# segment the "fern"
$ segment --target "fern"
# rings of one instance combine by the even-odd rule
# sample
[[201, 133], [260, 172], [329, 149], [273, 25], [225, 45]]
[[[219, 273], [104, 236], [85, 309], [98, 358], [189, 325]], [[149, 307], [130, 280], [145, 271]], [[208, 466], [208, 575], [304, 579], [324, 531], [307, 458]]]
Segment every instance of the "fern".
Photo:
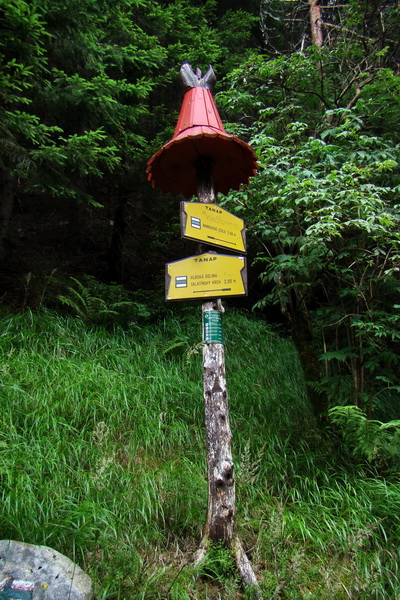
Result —
[[83, 320], [90, 323], [99, 323], [116, 322], [117, 318], [126, 317], [122, 320], [132, 321], [133, 316], [147, 317], [150, 314], [145, 306], [139, 303], [126, 300], [121, 300], [116, 296], [121, 294], [121, 286], [112, 285], [108, 286], [97, 281], [90, 276], [86, 276], [84, 282], [72, 277], [73, 286], [67, 286], [67, 294], [59, 295], [58, 298], [61, 302], [69, 307]]
[[265, 443], [258, 451], [256, 457], [253, 458], [250, 447], [250, 441], [248, 440], [241, 455], [237, 470], [237, 481], [243, 486], [252, 486], [257, 482], [260, 473], [260, 469], [265, 451], [266, 445]]
[[395, 451], [394, 438], [398, 438], [400, 434], [400, 420], [393, 420], [384, 424], [381, 421], [368, 419], [367, 417], [359, 407], [352, 405], [346, 406], [337, 406], [330, 409], [329, 412], [330, 419], [340, 428], [344, 439], [355, 457], [366, 458], [369, 462], [379, 457], [393, 458], [395, 454], [399, 455], [399, 450]]
[[100, 315], [117, 315], [114, 305], [107, 306], [106, 302], [103, 299], [93, 295], [88, 287], [78, 280], [72, 277], [71, 278], [76, 287], [68, 286], [67, 289], [70, 295], [68, 296], [60, 295], [59, 298], [62, 302], [72, 308], [77, 314], [81, 318], [86, 321], [91, 322], [96, 321]]
[[161, 353], [162, 356], [179, 356], [183, 354], [187, 348], [187, 340], [176, 337], [168, 342], [163, 349]]

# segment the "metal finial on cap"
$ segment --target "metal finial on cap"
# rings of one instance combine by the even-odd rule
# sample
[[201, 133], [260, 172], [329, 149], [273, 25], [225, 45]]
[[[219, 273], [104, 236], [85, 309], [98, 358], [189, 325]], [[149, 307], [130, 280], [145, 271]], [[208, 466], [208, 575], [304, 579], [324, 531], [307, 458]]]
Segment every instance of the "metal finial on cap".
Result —
[[211, 91], [216, 81], [216, 77], [211, 64], [206, 74], [202, 78], [202, 72], [198, 67], [195, 72], [193, 72], [190, 63], [184, 63], [180, 70], [180, 76], [184, 86], [187, 90], [196, 87], [203, 87]]

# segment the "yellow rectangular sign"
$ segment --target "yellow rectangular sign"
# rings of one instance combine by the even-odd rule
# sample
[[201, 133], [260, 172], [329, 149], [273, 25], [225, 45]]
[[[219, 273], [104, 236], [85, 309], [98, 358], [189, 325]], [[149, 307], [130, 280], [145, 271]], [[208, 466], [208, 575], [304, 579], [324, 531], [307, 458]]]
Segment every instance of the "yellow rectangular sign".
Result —
[[247, 281], [246, 260], [244, 256], [223, 255], [210, 252], [191, 257], [166, 264], [166, 301], [202, 298], [216, 298], [224, 296], [238, 296], [247, 294]]
[[205, 242], [212, 245], [226, 248], [236, 252], [245, 253], [245, 234], [244, 221], [215, 204], [194, 202], [181, 202], [181, 228], [183, 237], [199, 241]]

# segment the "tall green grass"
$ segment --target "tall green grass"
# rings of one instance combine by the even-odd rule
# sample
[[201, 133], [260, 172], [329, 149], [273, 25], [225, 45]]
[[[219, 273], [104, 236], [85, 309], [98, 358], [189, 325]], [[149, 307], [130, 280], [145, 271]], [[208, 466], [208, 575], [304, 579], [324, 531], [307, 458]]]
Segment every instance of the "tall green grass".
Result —
[[[189, 559], [200, 540], [207, 502], [207, 492], [201, 371], [200, 314], [180, 308], [160, 323], [113, 330], [85, 325], [81, 320], [50, 313], [4, 315], [0, 324], [0, 491], [1, 497], [0, 536], [50, 546], [78, 561], [95, 580], [98, 600], [162, 599], [191, 600], [243, 597], [237, 581], [223, 553], [212, 553], [207, 571], [216, 573], [214, 579], [197, 578]], [[365, 464], [352, 464], [334, 443], [318, 431], [308, 407], [301, 373], [292, 344], [271, 331], [264, 322], [228, 309], [225, 320], [227, 374], [238, 497], [238, 527], [259, 578], [265, 598], [306, 599], [375, 599], [400, 598], [399, 571], [400, 494], [396, 477], [379, 477]]]

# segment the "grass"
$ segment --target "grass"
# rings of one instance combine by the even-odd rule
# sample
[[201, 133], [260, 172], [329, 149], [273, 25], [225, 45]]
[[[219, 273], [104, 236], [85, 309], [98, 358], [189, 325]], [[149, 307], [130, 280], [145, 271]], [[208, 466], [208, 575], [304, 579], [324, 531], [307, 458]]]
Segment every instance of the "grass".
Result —
[[[78, 319], [47, 312], [4, 315], [0, 325], [0, 491], [3, 510], [0, 515], [0, 537], [53, 546], [79, 563], [95, 581], [97, 600], [209, 600], [244, 598], [226, 551], [215, 549], [206, 568], [208, 576], [199, 579], [189, 559], [200, 540], [207, 501], [201, 372], [199, 315], [189, 308], [179, 308], [164, 320], [150, 326], [109, 329], [87, 325]], [[400, 495], [397, 476], [379, 477], [366, 463], [354, 463], [338, 448], [338, 441], [318, 432], [309, 412], [299, 366], [291, 343], [272, 332], [265, 323], [228, 309], [225, 318], [227, 375], [237, 479], [238, 529], [252, 559], [265, 598], [292, 600], [381, 600], [400, 598], [399, 567]]]

